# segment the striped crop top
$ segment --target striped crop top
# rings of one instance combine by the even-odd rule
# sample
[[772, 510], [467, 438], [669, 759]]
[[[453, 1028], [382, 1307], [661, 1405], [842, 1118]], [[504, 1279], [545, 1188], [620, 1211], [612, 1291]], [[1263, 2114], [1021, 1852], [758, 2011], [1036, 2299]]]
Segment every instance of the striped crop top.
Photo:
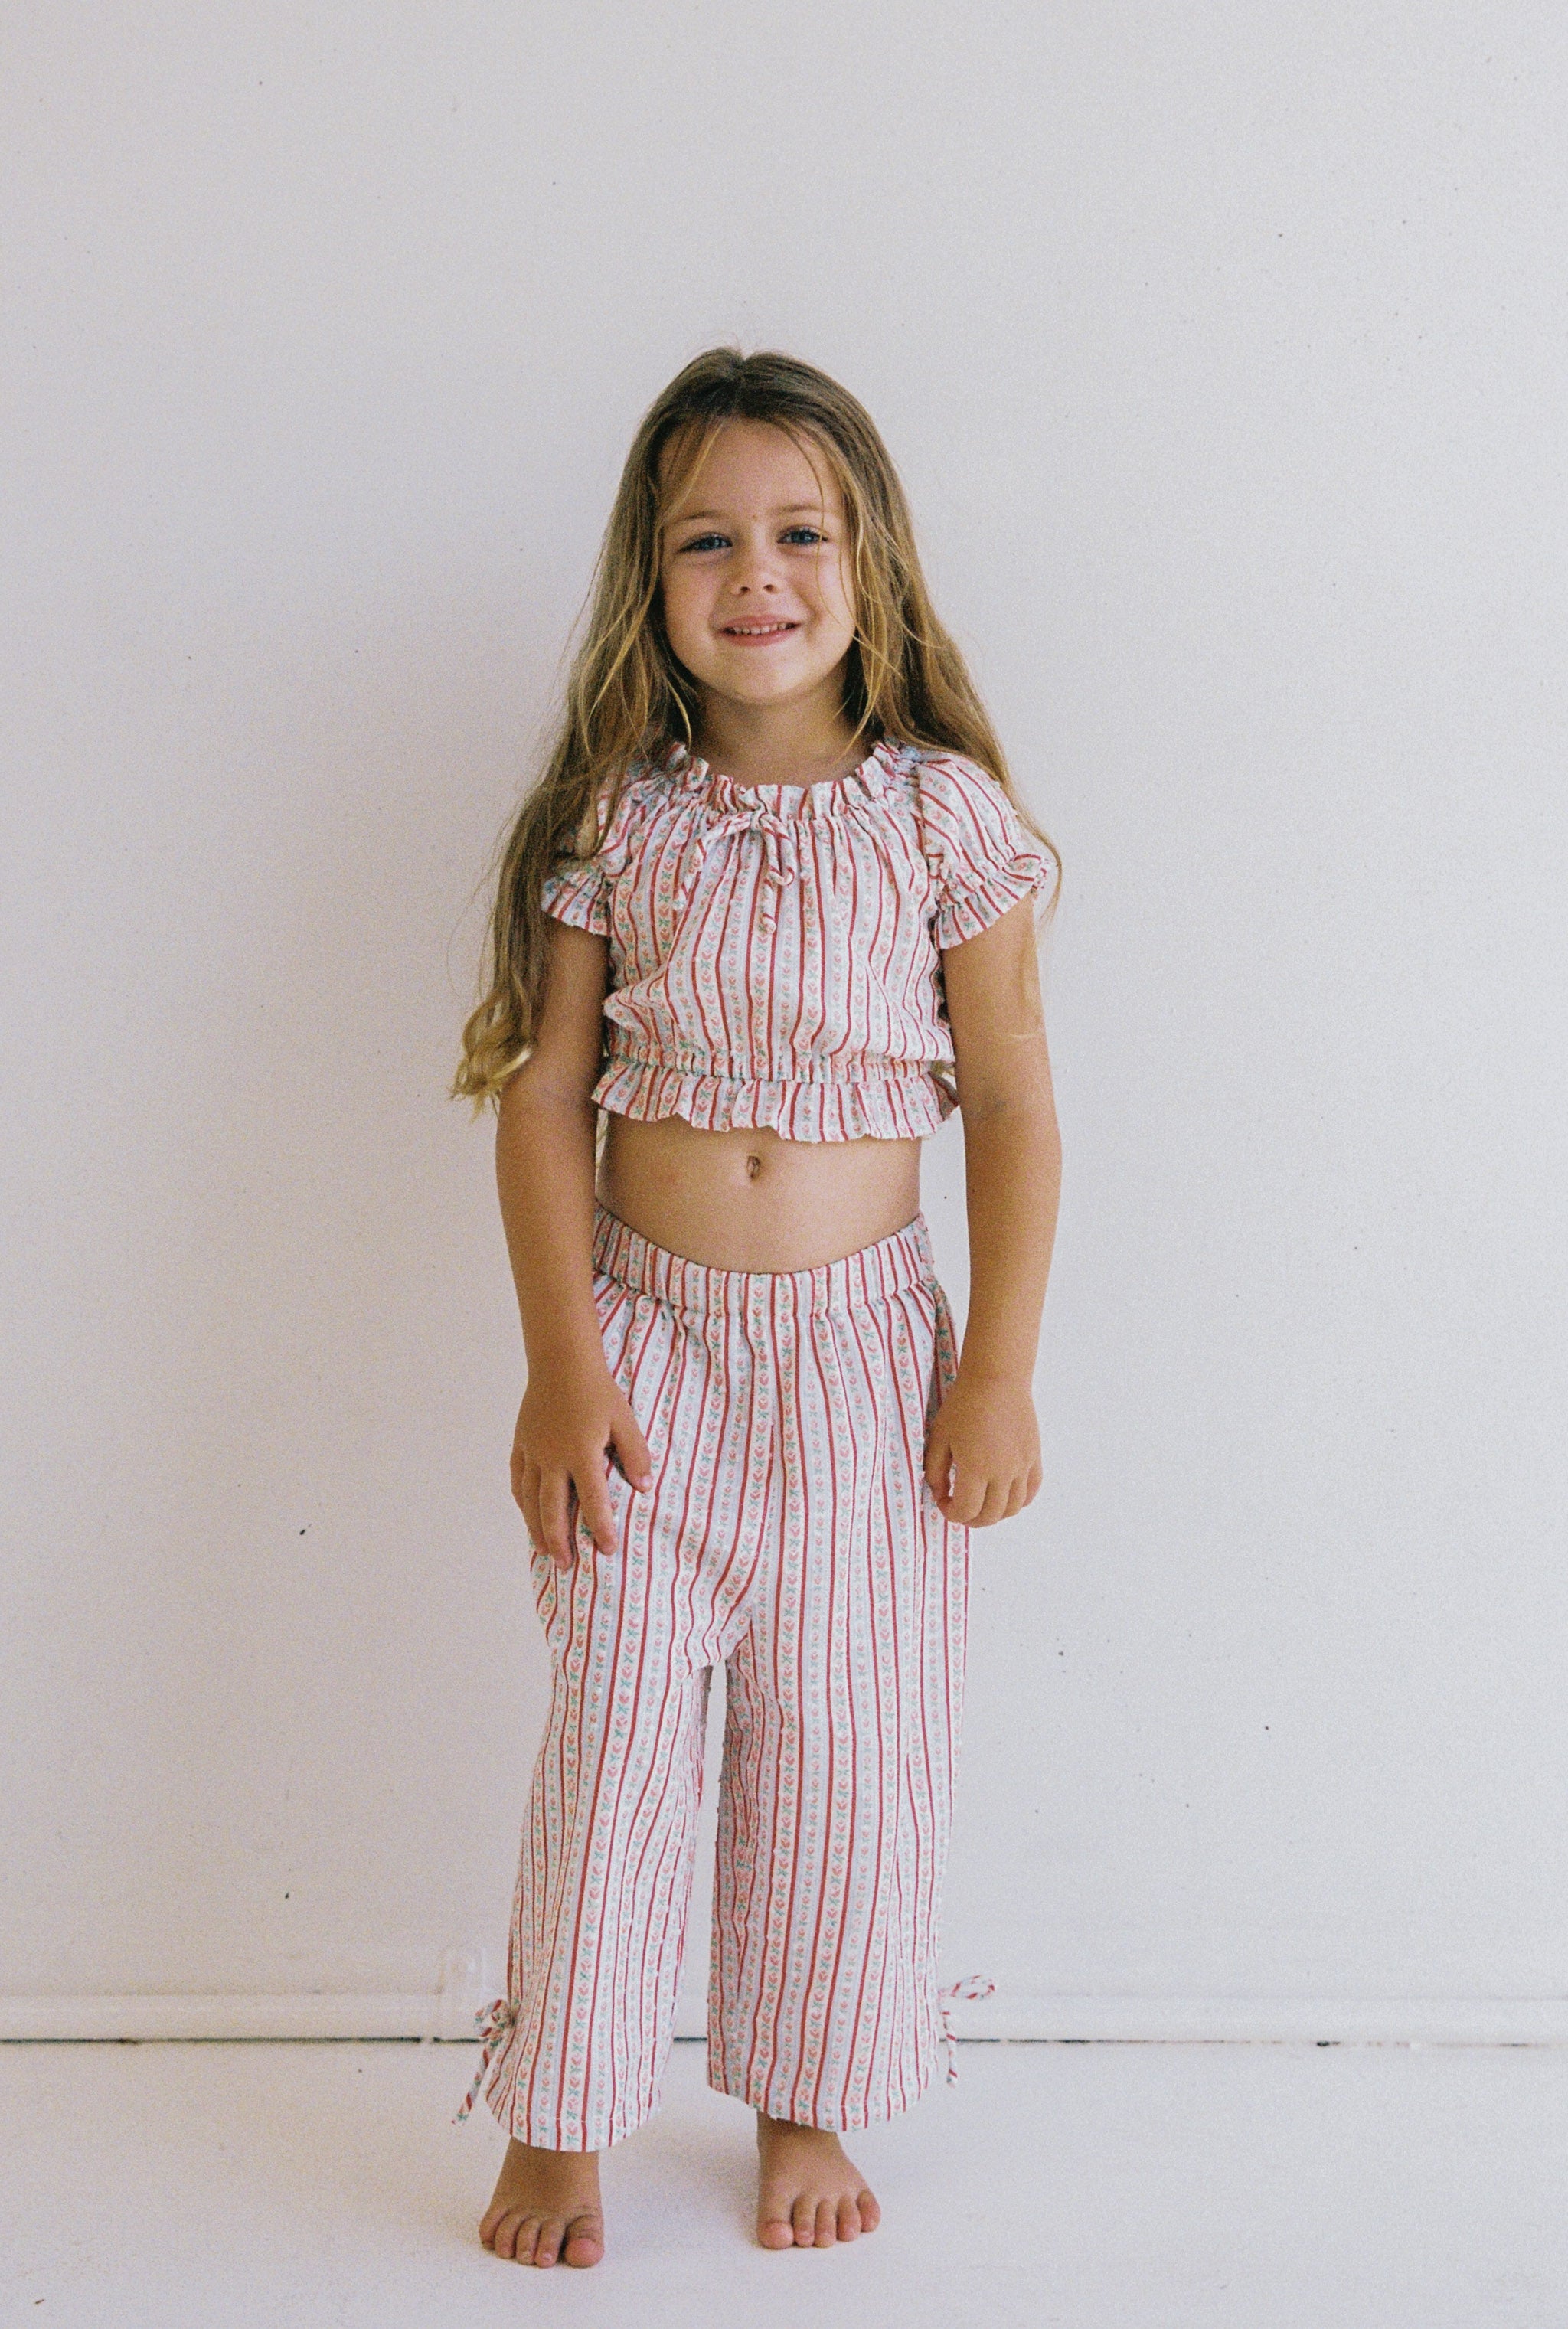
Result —
[[997, 784], [974, 763], [951, 753], [882, 741], [853, 773], [811, 785], [739, 787], [679, 746], [662, 762], [631, 768], [600, 851], [590, 859], [559, 858], [543, 885], [545, 911], [609, 940], [607, 1053], [591, 1097], [602, 1109], [646, 1120], [678, 1115], [700, 1128], [772, 1127], [786, 1139], [817, 1141], [919, 1136], [936, 1129], [958, 1104], [940, 951], [978, 935], [1015, 902], [1046, 888], [1055, 872]]

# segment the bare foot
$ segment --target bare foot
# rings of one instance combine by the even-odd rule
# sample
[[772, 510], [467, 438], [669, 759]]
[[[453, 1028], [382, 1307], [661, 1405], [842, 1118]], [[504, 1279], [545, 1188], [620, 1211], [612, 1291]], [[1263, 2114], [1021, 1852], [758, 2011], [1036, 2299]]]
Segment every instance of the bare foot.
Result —
[[509, 2145], [489, 2209], [480, 2222], [479, 2238], [499, 2258], [543, 2267], [553, 2266], [558, 2259], [574, 2268], [597, 2265], [605, 2251], [597, 2153], [554, 2151], [526, 2145], [513, 2138]]
[[760, 2190], [757, 2223], [759, 2242], [769, 2249], [826, 2247], [874, 2230], [880, 2221], [880, 2206], [833, 2133], [767, 2117], [759, 2111]]

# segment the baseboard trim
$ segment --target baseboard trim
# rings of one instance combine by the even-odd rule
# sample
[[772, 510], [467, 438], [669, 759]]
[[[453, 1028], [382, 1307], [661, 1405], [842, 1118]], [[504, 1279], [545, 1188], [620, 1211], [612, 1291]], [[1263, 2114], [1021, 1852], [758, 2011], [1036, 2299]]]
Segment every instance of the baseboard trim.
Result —
[[473, 2034], [472, 2012], [455, 2020], [448, 1996], [434, 1992], [416, 1994], [105, 1995], [0, 1999], [0, 2041], [85, 2041], [394, 2039], [468, 2038]]
[[[1275, 1998], [1034, 1997], [1006, 1994], [952, 2007], [953, 2024], [959, 2039], [1014, 2042], [1245, 2042], [1492, 2046], [1568, 2044], [1568, 1999], [1453, 1999], [1307, 2000]], [[428, 1993], [0, 1997], [0, 2041], [128, 2041], [255, 2040], [470, 2040], [476, 2010], [487, 2000], [451, 1989]]]
[[961, 2039], [1071, 2042], [1223, 2042], [1568, 2045], [1568, 1999], [1374, 1999], [1216, 1998], [1176, 1999], [1145, 1996], [998, 1996], [950, 2007], [954, 2029]]

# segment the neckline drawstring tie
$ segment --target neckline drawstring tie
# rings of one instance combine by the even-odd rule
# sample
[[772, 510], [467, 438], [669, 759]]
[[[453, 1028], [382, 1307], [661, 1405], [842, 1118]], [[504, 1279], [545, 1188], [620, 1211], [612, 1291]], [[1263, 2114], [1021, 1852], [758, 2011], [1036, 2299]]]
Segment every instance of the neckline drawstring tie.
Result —
[[[761, 929], [770, 931], [776, 928], [779, 899], [784, 888], [799, 877], [799, 845], [794, 817], [784, 817], [760, 807], [736, 807], [715, 818], [700, 834], [698, 846], [703, 855], [716, 842], [737, 832], [757, 831], [763, 841], [765, 859], [764, 872], [772, 888], [761, 897], [759, 918]], [[689, 876], [684, 889], [689, 892], [693, 877]]]

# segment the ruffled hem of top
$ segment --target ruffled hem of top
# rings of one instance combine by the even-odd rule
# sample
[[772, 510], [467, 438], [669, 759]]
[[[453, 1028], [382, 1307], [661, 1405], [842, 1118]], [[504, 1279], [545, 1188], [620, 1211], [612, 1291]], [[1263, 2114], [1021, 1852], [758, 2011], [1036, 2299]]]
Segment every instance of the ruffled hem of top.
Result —
[[956, 1106], [956, 1099], [928, 1070], [911, 1077], [890, 1076], [842, 1080], [771, 1080], [741, 1081], [643, 1061], [612, 1061], [595, 1086], [591, 1099], [604, 1111], [649, 1121], [677, 1115], [698, 1129], [772, 1128], [783, 1138], [811, 1142], [878, 1138], [922, 1137], [938, 1129]]

